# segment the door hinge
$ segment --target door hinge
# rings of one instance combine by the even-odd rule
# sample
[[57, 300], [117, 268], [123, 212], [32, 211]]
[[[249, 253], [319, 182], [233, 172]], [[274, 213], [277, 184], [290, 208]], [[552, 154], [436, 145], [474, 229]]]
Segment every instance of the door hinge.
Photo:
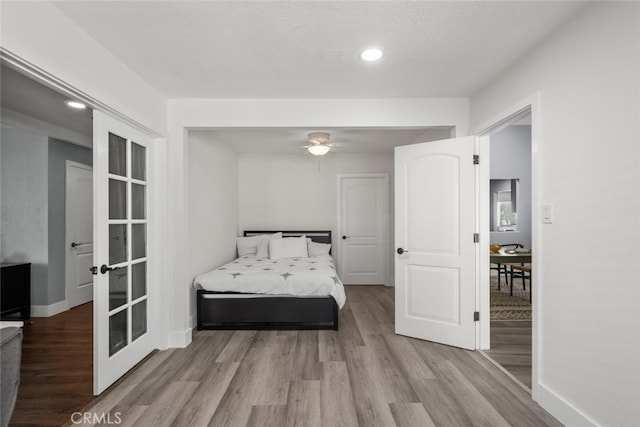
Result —
[[474, 321], [479, 321], [480, 319], [480, 313], [477, 311], [475, 311], [474, 314]]
[[473, 157], [473, 163], [474, 165], [478, 165], [479, 163], [479, 155], [474, 154]]
[[474, 233], [473, 236], [473, 242], [475, 243], [479, 243], [479, 233]]

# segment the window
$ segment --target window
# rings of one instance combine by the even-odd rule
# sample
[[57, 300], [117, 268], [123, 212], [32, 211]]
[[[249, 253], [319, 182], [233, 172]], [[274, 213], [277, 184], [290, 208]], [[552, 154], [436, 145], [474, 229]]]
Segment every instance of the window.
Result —
[[492, 200], [491, 211], [491, 231], [503, 232], [514, 231], [518, 231], [517, 210], [517, 196], [519, 184], [519, 179], [500, 179], [490, 181]]

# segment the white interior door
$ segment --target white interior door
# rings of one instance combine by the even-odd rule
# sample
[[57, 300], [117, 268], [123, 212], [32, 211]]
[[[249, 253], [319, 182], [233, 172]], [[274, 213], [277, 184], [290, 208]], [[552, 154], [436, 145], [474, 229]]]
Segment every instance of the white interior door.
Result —
[[90, 269], [93, 264], [93, 168], [88, 165], [67, 161], [66, 166], [66, 200], [65, 205], [66, 227], [66, 297], [67, 307], [71, 308], [93, 300], [93, 279]]
[[152, 213], [149, 209], [150, 163], [151, 138], [146, 135], [96, 110], [93, 115], [94, 133], [94, 245], [95, 252], [94, 311], [94, 393], [99, 394], [119, 378], [155, 348], [155, 323], [150, 321], [152, 300], [156, 295], [153, 282], [147, 280], [153, 259], [149, 255], [147, 241], [149, 218]]
[[395, 284], [396, 298], [396, 333], [473, 350], [476, 346], [474, 313], [476, 309], [477, 269], [477, 247], [473, 234], [477, 232], [476, 217], [476, 167], [473, 162], [476, 145], [475, 136], [397, 147], [395, 153], [395, 235], [397, 252]]
[[340, 176], [340, 239], [341, 244], [340, 253], [340, 277], [344, 284], [363, 284], [379, 285], [387, 282], [387, 263], [386, 237], [389, 225], [388, 214], [389, 209], [388, 182], [388, 176], [382, 174], [359, 176]]

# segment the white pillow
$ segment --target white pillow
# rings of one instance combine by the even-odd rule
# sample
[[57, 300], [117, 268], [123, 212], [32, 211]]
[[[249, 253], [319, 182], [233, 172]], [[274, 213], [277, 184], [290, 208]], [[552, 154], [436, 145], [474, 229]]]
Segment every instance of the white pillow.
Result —
[[306, 236], [303, 236], [294, 238], [270, 239], [269, 242], [269, 257], [273, 260], [291, 258], [307, 258], [308, 254]]
[[279, 233], [259, 235], [247, 237], [237, 237], [237, 246], [238, 256], [241, 257], [247, 255], [255, 255], [257, 252], [258, 243], [263, 240], [276, 239], [282, 239], [282, 232], [277, 232]]
[[269, 239], [263, 239], [258, 241], [257, 247], [256, 258], [269, 258]]
[[324, 255], [328, 255], [330, 252], [331, 244], [327, 244], [310, 241], [308, 241], [308, 257], [316, 257]]

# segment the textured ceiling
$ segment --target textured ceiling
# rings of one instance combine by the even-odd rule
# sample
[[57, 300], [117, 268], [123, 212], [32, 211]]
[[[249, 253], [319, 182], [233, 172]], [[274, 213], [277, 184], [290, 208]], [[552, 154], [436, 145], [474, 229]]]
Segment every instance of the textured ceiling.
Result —
[[[59, 1], [54, 3], [65, 15], [168, 98], [339, 98], [468, 97], [515, 62], [576, 12], [585, 2], [460, 1], [230, 1]], [[211, 129], [195, 131], [194, 136], [229, 145], [241, 153], [304, 153], [305, 136], [312, 131], [325, 130], [330, 132], [338, 153], [391, 152], [395, 146], [450, 137], [450, 128], [388, 129], [247, 128], [243, 129]], [[80, 115], [62, 106], [62, 96], [9, 70], [2, 69], [2, 106], [89, 136], [91, 131], [90, 111]], [[385, 57], [378, 63], [364, 63], [357, 57], [363, 48], [376, 45], [384, 49]]]
[[[540, 42], [580, 8], [584, 2], [536, 1], [532, 2], [516, 1], [332, 1], [127, 1], [65, 1], [54, 3], [62, 12], [160, 92], [171, 98], [312, 98], [469, 97]], [[382, 47], [386, 56], [378, 63], [364, 63], [358, 57], [360, 50], [371, 45]]]

